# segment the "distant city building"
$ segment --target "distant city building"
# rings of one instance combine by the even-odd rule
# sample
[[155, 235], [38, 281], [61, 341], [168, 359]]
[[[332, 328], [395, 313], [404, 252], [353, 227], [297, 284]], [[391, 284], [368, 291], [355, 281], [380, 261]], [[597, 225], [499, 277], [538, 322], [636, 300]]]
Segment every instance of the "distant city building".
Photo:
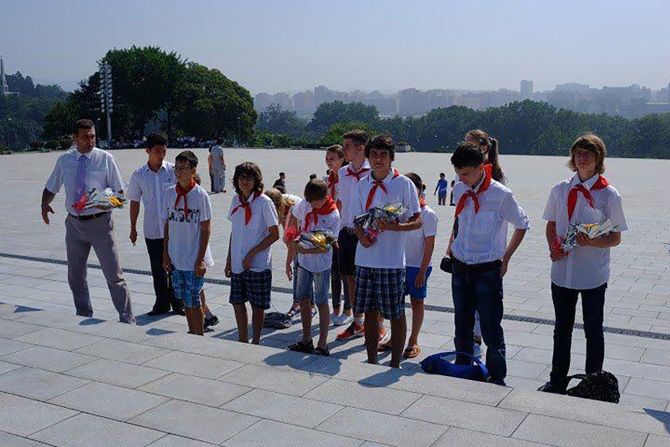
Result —
[[520, 91], [521, 99], [523, 100], [527, 100], [532, 99], [533, 91], [533, 81], [527, 80], [522, 80], [520, 83]]
[[2, 91], [3, 96], [6, 96], [10, 94], [8, 85], [6, 80], [4, 68], [4, 61], [1, 55], [0, 58], [0, 75], [1, 79]]

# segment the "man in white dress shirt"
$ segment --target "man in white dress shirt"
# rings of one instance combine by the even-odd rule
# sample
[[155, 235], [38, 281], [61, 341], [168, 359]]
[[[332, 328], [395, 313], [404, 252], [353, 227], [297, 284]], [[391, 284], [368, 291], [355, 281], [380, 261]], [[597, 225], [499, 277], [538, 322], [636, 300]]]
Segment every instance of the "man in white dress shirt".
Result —
[[42, 218], [48, 226], [50, 213], [55, 213], [50, 204], [63, 185], [65, 189], [65, 207], [68, 214], [65, 221], [66, 231], [66, 247], [68, 267], [68, 282], [72, 291], [77, 315], [91, 317], [93, 313], [87, 281], [87, 263], [91, 248], [95, 251], [100, 263], [111, 294], [112, 300], [121, 322], [134, 323], [129, 292], [120, 265], [114, 232], [111, 211], [94, 208], [79, 212], [73, 205], [81, 199], [85, 193], [93, 187], [101, 191], [108, 187], [119, 193], [123, 193], [123, 183], [120, 172], [112, 155], [107, 152], [95, 147], [96, 135], [94, 123], [86, 118], [75, 122], [73, 134], [75, 146], [59, 157], [43, 191], [41, 209]]
[[152, 316], [162, 315], [169, 312], [171, 307], [175, 313], [184, 315], [183, 303], [176, 299], [172, 290], [169, 286], [168, 276], [162, 265], [165, 221], [161, 216], [161, 210], [167, 189], [176, 184], [176, 179], [173, 164], [165, 161], [168, 141], [162, 134], [151, 134], [146, 139], [146, 152], [148, 156], [147, 162], [132, 174], [128, 188], [127, 197], [130, 202], [130, 218], [131, 222], [130, 239], [132, 243], [136, 243], [138, 234], [136, 226], [140, 210], [141, 202], [144, 206], [144, 214], [143, 227], [146, 244], [149, 256], [156, 300], [152, 310], [146, 314]]

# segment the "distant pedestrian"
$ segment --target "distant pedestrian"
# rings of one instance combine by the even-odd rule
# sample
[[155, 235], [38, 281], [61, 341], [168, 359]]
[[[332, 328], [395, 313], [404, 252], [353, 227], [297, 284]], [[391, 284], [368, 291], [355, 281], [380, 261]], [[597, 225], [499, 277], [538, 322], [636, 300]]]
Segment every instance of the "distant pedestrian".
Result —
[[444, 173], [439, 173], [439, 179], [435, 188], [434, 195], [438, 194], [438, 206], [446, 206], [446, 199], [448, 186], [448, 182]]
[[273, 187], [274, 188], [278, 190], [283, 194], [287, 194], [286, 186], [285, 182], [286, 176], [284, 172], [280, 172], [279, 174], [279, 178], [274, 182]]
[[212, 182], [212, 187], [211, 189], [213, 193], [226, 192], [225, 185], [225, 178], [226, 166], [224, 158], [224, 152], [222, 146], [224, 140], [220, 138], [216, 140], [216, 145], [211, 147], [208, 159], [209, 169]]

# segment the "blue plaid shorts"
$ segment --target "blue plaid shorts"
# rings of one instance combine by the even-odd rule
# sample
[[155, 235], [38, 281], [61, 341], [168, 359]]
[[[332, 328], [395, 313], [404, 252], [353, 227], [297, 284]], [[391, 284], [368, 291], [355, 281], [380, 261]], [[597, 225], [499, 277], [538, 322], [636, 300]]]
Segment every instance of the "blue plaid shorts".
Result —
[[233, 274], [231, 280], [231, 289], [229, 304], [243, 304], [248, 302], [254, 307], [266, 310], [270, 308], [271, 296], [272, 271], [269, 269], [261, 272], [246, 270], [239, 274]]
[[405, 315], [405, 297], [404, 293], [405, 269], [395, 269], [373, 268], [356, 266], [355, 275], [355, 301], [354, 312], [359, 313], [363, 313], [373, 311], [380, 311], [384, 318], [390, 320], [395, 320]]
[[185, 308], [197, 308], [201, 306], [200, 293], [204, 285], [204, 276], [200, 277], [196, 276], [194, 271], [173, 270], [171, 274], [172, 284], [176, 298], [183, 301]]

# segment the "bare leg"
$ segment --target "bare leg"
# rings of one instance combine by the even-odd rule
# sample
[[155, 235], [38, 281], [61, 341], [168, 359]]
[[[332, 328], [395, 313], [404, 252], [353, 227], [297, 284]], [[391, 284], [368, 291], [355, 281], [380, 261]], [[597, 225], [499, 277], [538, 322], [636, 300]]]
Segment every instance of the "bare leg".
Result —
[[345, 299], [348, 299], [351, 304], [352, 310], [343, 309], [343, 313], [348, 316], [352, 314], [353, 309], [355, 302], [355, 277], [352, 275], [347, 275], [342, 278], [347, 282], [348, 296], [345, 297]]
[[246, 304], [242, 303], [242, 304], [233, 304], [238, 329], [239, 339], [240, 342], [249, 343], [248, 334], [248, 318]]
[[252, 327], [253, 333], [252, 340], [252, 344], [259, 344], [264, 320], [264, 309], [256, 307], [252, 305]]
[[392, 358], [390, 364], [391, 368], [399, 368], [406, 339], [406, 318], [404, 314], [399, 318], [391, 321]]
[[330, 321], [329, 307], [327, 303], [318, 306], [319, 318], [319, 338], [318, 347], [325, 348], [327, 347], [327, 340]]
[[424, 300], [418, 299], [411, 297], [412, 319], [412, 327], [410, 336], [408, 342], [407, 347], [411, 349], [414, 345], [418, 345], [418, 338], [423, 321], [424, 317]]
[[377, 355], [377, 350], [379, 339], [379, 311], [371, 311], [365, 313], [365, 319], [364, 323], [365, 333], [365, 342], [368, 358], [368, 363], [373, 364], [378, 364]]
[[192, 327], [192, 333], [202, 336], [204, 333], [204, 324], [202, 307], [196, 307], [191, 309], [190, 308], [191, 313]]
[[311, 328], [312, 322], [312, 317], [309, 299], [303, 299], [300, 303], [300, 309], [301, 317], [303, 332], [303, 336], [302, 338], [304, 343], [307, 343], [312, 340]]

